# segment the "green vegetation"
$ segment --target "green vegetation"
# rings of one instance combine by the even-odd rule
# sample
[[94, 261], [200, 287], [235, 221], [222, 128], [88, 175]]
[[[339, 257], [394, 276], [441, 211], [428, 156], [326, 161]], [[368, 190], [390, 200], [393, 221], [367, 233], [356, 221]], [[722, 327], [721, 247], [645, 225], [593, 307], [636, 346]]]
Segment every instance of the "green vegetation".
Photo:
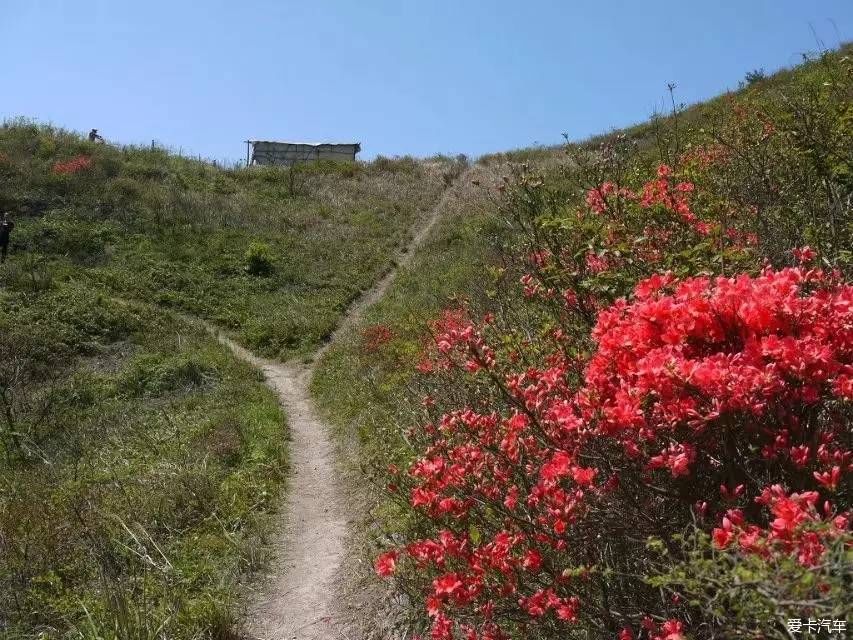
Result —
[[[744, 156], [732, 170], [742, 175], [751, 172], [763, 173], [775, 170], [780, 181], [802, 169], [801, 156], [817, 144], [806, 136], [823, 134], [833, 143], [823, 146], [836, 178], [849, 182], [851, 169], [848, 151], [853, 114], [844, 98], [849, 93], [851, 45], [838, 52], [825, 54], [818, 60], [759, 79], [737, 93], [728, 93], [704, 103], [677, 108], [675, 116], [654, 116], [650, 121], [562, 147], [535, 147], [480, 157], [469, 184], [456, 186], [449, 210], [426, 243], [420, 248], [409, 267], [400, 272], [387, 295], [364, 314], [363, 322], [327, 352], [315, 378], [314, 390], [334, 423], [349, 433], [360, 433], [368, 451], [377, 450], [387, 456], [390, 433], [399, 436], [398, 422], [412, 416], [405, 399], [425, 342], [429, 340], [428, 324], [442, 309], [469, 301], [486, 302], [497, 289], [506, 285], [508, 251], [518, 240], [518, 227], [500, 213], [503, 190], [524, 171], [550, 183], [572, 185], [575, 191], [562, 197], [576, 197], [584, 192], [577, 186], [576, 159], [618, 139], [628, 151], [634, 170], [646, 170], [658, 161], [674, 161], [676, 143], [683, 154], [711, 145], [735, 117], [731, 106], [738, 103], [753, 123], [768, 114], [814, 111], [824, 115], [823, 121], [816, 121], [813, 130], [794, 133], [803, 140], [801, 148], [788, 149], [785, 157], [775, 156], [767, 148], [755, 149], [763, 163], [756, 168], [748, 166], [755, 159]], [[797, 189], [810, 194], [821, 177], [803, 172]], [[370, 345], [370, 329], [375, 326], [386, 327], [389, 338], [380, 345]], [[849, 261], [849, 246], [837, 240], [831, 252]], [[800, 219], [811, 216], [805, 197], [798, 202]], [[838, 86], [824, 86], [829, 64]], [[738, 197], [745, 200], [755, 185], [748, 184]], [[813, 234], [800, 240], [814, 244], [819, 239]], [[751, 194], [769, 201], [770, 193]], [[794, 215], [779, 215], [796, 224]], [[721, 176], [726, 179], [734, 186], [735, 176]]]
[[3, 271], [2, 315], [0, 319], [0, 395], [2, 399], [0, 491], [0, 628], [10, 637], [83, 638], [225, 637], [234, 613], [238, 578], [262, 562], [265, 524], [283, 482], [285, 429], [276, 398], [260, 384], [258, 374], [237, 361], [200, 327], [144, 304], [125, 303], [67, 279], [33, 289], [31, 279], [13, 267]]
[[399, 271], [388, 293], [366, 312], [360, 326], [343, 337], [326, 353], [313, 380], [312, 389], [334, 424], [349, 433], [360, 433], [365, 456], [386, 459], [389, 455], [388, 444], [398, 440], [397, 424], [413, 410], [408, 403], [399, 403], [411, 379], [425, 339], [424, 328], [448, 303], [460, 296], [485, 296], [484, 286], [497, 263], [500, 240], [506, 232], [506, 227], [494, 214], [495, 201], [489, 194], [489, 185], [501, 181], [500, 168], [509, 171], [508, 165], [493, 163], [489, 166], [477, 165], [466, 183], [454, 186], [440, 223], [414, 256], [411, 264]]
[[[850, 274], [853, 233], [850, 218], [853, 65], [849, 47], [772, 76], [754, 77], [742, 90], [687, 109], [675, 106], [671, 115], [560, 149], [536, 148], [482, 158], [476, 170], [482, 189], [465, 195], [382, 301], [366, 313], [362, 325], [327, 352], [314, 380], [314, 392], [343, 437], [359, 434], [363, 464], [382, 486], [403, 483], [385, 470], [390, 465], [405, 470], [418, 452], [411, 432], [427, 418], [419, 400], [429, 393], [439, 409], [430, 409], [431, 420], [445, 410], [481, 405], [487, 381], [450, 376], [445, 380], [421, 377], [417, 371], [440, 309], [467, 306], [475, 320], [485, 310], [494, 312], [501, 327], [512, 326], [516, 340], [503, 347], [535, 344], [560, 324], [558, 298], [546, 312], [523, 302], [517, 278], [530, 269], [530, 252], [542, 250], [568, 257], [561, 268], [538, 275], [544, 289], [551, 280], [559, 292], [575, 277], [594, 299], [611, 300], [630, 291], [637, 280], [651, 272], [668, 268], [683, 276], [700, 272], [722, 273], [755, 272], [765, 259], [778, 267], [794, 263], [794, 248], [810, 244], [826, 265]], [[680, 178], [696, 184], [694, 211], [712, 221], [705, 238], [654, 259], [634, 253], [653, 237], [644, 236], [641, 221], [628, 237], [638, 246], [615, 244], [607, 226], [576, 214], [589, 203], [586, 193], [607, 181], [639, 190], [661, 163], [675, 168]], [[796, 572], [789, 566], [763, 565], [752, 573], [771, 596], [745, 599], [732, 587], [722, 601], [732, 616], [712, 619], [718, 630], [745, 620], [777, 620], [793, 606], [784, 598], [801, 594], [794, 582], [783, 582]], [[680, 565], [670, 563], [655, 584], [693, 599], [708, 593], [715, 580], [733, 579], [730, 564], [711, 571], [706, 563], [707, 543]], [[373, 513], [385, 546], [424, 536], [429, 526], [409, 510], [404, 489], [401, 496], [387, 498]], [[395, 579], [410, 597], [418, 598], [416, 570]], [[496, 202], [495, 184], [515, 194], [513, 199]], [[600, 275], [583, 264], [583, 256], [592, 256]], [[536, 354], [522, 352], [522, 362], [536, 363]], [[651, 590], [651, 607], [659, 607], [657, 590]], [[450, 517], [440, 524], [451, 529], [458, 524]], [[704, 621], [701, 609], [687, 614]], [[429, 626], [425, 615], [412, 624]], [[625, 606], [640, 607], [637, 596]], [[627, 595], [640, 593], [632, 583]]]
[[87, 142], [65, 131], [14, 121], [0, 129], [0, 179], [4, 181], [0, 210], [11, 210], [18, 224], [11, 250], [47, 263], [57, 274], [73, 272], [75, 277], [125, 296], [171, 307], [205, 318], [233, 332], [243, 344], [266, 355], [284, 358], [312, 352], [332, 331], [343, 308], [384, 271], [395, 248], [403, 244], [415, 220], [432, 206], [445, 186], [444, 176], [458, 170], [458, 160], [437, 159], [430, 161], [379, 158], [372, 163], [306, 165], [290, 169], [274, 167], [224, 169], [167, 154], [160, 149], [116, 148]]
[[[853, 557], [849, 548], [849, 535], [831, 541], [821, 564], [816, 567], [805, 567], [791, 557], [762, 558], [716, 547], [706, 533], [694, 532], [689, 536], [675, 535], [673, 539], [686, 559], [683, 564], [673, 564], [660, 540], [651, 539], [648, 544], [659, 556], [659, 574], [648, 581], [653, 586], [688, 598], [690, 606], [705, 609], [710, 617], [735, 637], [754, 638], [757, 628], [774, 629], [774, 637], [784, 638], [782, 627], [788, 619], [781, 619], [780, 612], [790, 612], [791, 619], [800, 615], [798, 608], [811, 599], [810, 605], [824, 618], [832, 620], [849, 620], [850, 610], [848, 591]], [[813, 599], [815, 586], [821, 584], [819, 599]]]
[[[378, 159], [371, 163], [321, 164], [292, 168], [225, 169], [150, 149], [95, 145], [62, 130], [17, 120], [0, 128], [0, 211], [11, 211], [16, 223], [9, 260], [0, 271], [0, 634], [12, 638], [227, 638], [233, 631], [241, 579], [264, 562], [266, 528], [282, 488], [287, 455], [283, 415], [255, 372], [236, 362], [191, 316], [219, 325], [256, 352], [283, 359], [310, 354], [330, 335], [347, 304], [390, 266], [390, 256], [467, 162], [463, 159]], [[443, 308], [465, 306], [511, 316], [535, 338], [542, 316], [514, 303], [520, 250], [528, 247], [529, 233], [561, 233], [587, 190], [621, 170], [627, 183], [637, 183], [662, 161], [689, 172], [691, 163], [713, 160], [715, 144], [739, 149], [722, 168], [687, 176], [713, 198], [696, 205], [717, 220], [723, 202], [762, 212], [743, 227], [761, 233], [756, 255], [784, 264], [794, 246], [809, 244], [849, 273], [852, 228], [843, 208], [852, 183], [850, 68], [845, 51], [766, 78], [755, 73], [741, 92], [566, 148], [523, 150], [482, 158], [466, 185], [455, 184], [444, 220], [364, 321], [325, 355], [312, 388], [342, 437], [359, 434], [363, 464], [378, 474], [391, 462], [405, 467], [413, 455], [404, 431], [420, 419], [418, 364], [430, 339], [428, 327]], [[732, 566], [707, 565], [707, 540], [684, 537], [696, 550], [682, 565], [664, 568], [656, 584], [700, 599], [712, 580], [726, 580]], [[708, 270], [724, 272], [734, 266], [708, 242], [691, 255], [673, 256], [672, 265], [708, 260]], [[389, 501], [377, 513], [386, 532], [409, 534], [414, 521]], [[520, 187], [535, 224], [522, 228], [501, 195]], [[725, 602], [739, 604], [738, 620], [766, 614], [768, 599], [743, 599], [734, 590]], [[596, 281], [601, 296], [628, 289], [646, 266], [634, 264], [615, 282]], [[586, 228], [571, 236], [603, 260], [610, 248]], [[794, 567], [753, 567], [767, 584]], [[604, 166], [588, 160], [616, 148], [622, 156]]]
[[286, 465], [286, 429], [276, 398], [264, 387], [258, 373], [239, 363], [191, 317], [196, 316], [227, 330], [248, 347], [273, 357], [288, 358], [312, 352], [332, 330], [346, 305], [381, 274], [419, 216], [429, 209], [461, 165], [459, 160], [380, 159], [370, 164], [320, 164], [291, 168], [222, 168], [170, 155], [161, 150], [103, 146], [54, 128], [17, 120], [0, 127], [0, 211], [10, 211], [16, 224], [9, 259], [0, 269], [0, 635], [11, 638], [232, 638], [243, 579], [264, 563], [268, 523], [278, 504]]

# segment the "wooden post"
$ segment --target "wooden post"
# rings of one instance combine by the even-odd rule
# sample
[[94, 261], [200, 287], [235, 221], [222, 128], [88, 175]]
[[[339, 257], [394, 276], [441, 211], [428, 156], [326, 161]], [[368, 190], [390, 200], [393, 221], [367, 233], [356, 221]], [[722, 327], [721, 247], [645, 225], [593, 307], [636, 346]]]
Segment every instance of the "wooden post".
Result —
[[248, 167], [250, 162], [250, 145], [251, 141], [250, 140], [246, 140], [247, 149], [246, 152], [246, 167]]

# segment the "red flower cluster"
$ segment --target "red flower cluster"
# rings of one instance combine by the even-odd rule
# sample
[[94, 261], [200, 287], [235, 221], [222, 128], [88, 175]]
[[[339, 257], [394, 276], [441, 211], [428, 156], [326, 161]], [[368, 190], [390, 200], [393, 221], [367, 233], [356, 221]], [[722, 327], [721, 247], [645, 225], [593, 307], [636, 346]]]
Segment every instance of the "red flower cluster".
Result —
[[[426, 347], [427, 354], [416, 367], [422, 373], [428, 373], [438, 370], [447, 370], [456, 366], [464, 366], [469, 372], [473, 373], [484, 367], [490, 367], [494, 362], [494, 351], [486, 345], [480, 332], [467, 317], [464, 309], [444, 310], [440, 318], [431, 323], [432, 342]], [[483, 318], [483, 325], [488, 325], [492, 319], [487, 316]]]
[[361, 331], [361, 348], [364, 353], [374, 353], [380, 350], [381, 347], [394, 339], [394, 334], [390, 327], [379, 324], [366, 327]]
[[606, 198], [616, 191], [616, 185], [611, 182], [604, 182], [599, 187], [591, 189], [587, 192], [586, 199], [587, 204], [595, 213], [602, 214], [607, 210], [607, 203]]
[[84, 155], [79, 155], [65, 162], [58, 162], [53, 165], [52, 170], [55, 174], [71, 175], [87, 169], [91, 167], [93, 162], [91, 157]]
[[588, 190], [586, 197], [586, 203], [596, 214], [602, 214], [608, 210], [607, 198], [611, 196], [617, 196], [624, 199], [633, 200], [637, 200], [637, 195], [627, 187], [619, 188], [614, 182], [606, 181], [598, 187]]
[[590, 273], [597, 274], [606, 271], [611, 267], [606, 257], [603, 257], [592, 252], [588, 252], [585, 256], [585, 265]]
[[642, 210], [657, 207], [674, 214], [690, 228], [701, 236], [707, 236], [714, 226], [709, 222], [700, 220], [691, 208], [690, 198], [695, 189], [694, 183], [687, 181], [674, 181], [672, 168], [663, 164], [658, 166], [656, 179], [645, 182], [639, 194], [627, 187], [618, 187], [614, 182], [606, 182], [586, 192], [586, 204], [597, 216], [617, 210], [615, 203], [636, 203]]
[[[812, 567], [819, 564], [826, 549], [825, 542], [841, 535], [848, 530], [850, 523], [850, 514], [835, 514], [829, 501], [823, 504], [824, 518], [820, 516], [816, 507], [819, 496], [818, 492], [788, 493], [778, 484], [766, 488], [754, 501], [769, 508], [772, 517], [769, 529], [764, 529], [754, 524], [746, 524], [741, 509], [730, 509], [722, 519], [721, 526], [713, 530], [712, 539], [717, 548], [726, 549], [735, 541], [743, 552], [756, 553], [765, 557], [775, 553], [794, 555], [802, 565]], [[840, 466], [834, 468], [835, 476], [840, 476]], [[813, 528], [813, 524], [825, 524], [824, 528]]]
[[[826, 274], [795, 269], [764, 272], [760, 277], [695, 278], [676, 284], [667, 276], [656, 276], [638, 285], [635, 303], [619, 302], [601, 314], [593, 333], [600, 347], [587, 368], [587, 386], [579, 395], [579, 402], [599, 432], [617, 438], [632, 451], [637, 442], [671, 441], [675, 429], [686, 426], [693, 440], [725, 415], [739, 413], [750, 417], [748, 428], [767, 430], [759, 420], [770, 415], [793, 421], [792, 411], [802, 404], [812, 404], [831, 394], [844, 395], [853, 369], [853, 287], [833, 286]], [[812, 295], [802, 295], [808, 287], [818, 287]], [[793, 424], [781, 430], [789, 434], [796, 430]], [[771, 445], [768, 456], [777, 450]]]
[[661, 205], [667, 210], [678, 214], [687, 223], [696, 226], [697, 218], [691, 209], [688, 200], [688, 195], [694, 191], [694, 185], [690, 182], [679, 182], [673, 186], [671, 178], [673, 169], [666, 165], [660, 165], [657, 172], [658, 176], [657, 180], [650, 181], [644, 184], [640, 200], [641, 207], [647, 208], [657, 205]]
[[817, 255], [816, 251], [807, 245], [802, 247], [793, 249], [792, 254], [797, 262], [800, 264], [806, 264], [811, 262], [815, 259]]
[[[792, 268], [752, 276], [677, 279], [665, 273], [637, 284], [632, 301], [621, 300], [599, 313], [592, 335], [597, 345], [577, 386], [577, 363], [559, 349], [544, 359], [549, 365], [518, 370], [511, 355], [504, 361], [485, 339], [488, 327], [477, 328], [457, 312], [440, 318], [427, 370], [485, 371], [512, 408], [508, 415], [468, 407], [448, 412], [422, 429], [423, 452], [403, 477], [411, 506], [436, 524], [436, 533], [381, 555], [376, 567], [381, 576], [391, 575], [402, 561], [432, 577], [426, 602], [434, 639], [451, 639], [457, 629], [470, 640], [506, 638], [513, 620], [546, 621], [553, 629], [592, 614], [580, 594], [591, 575], [586, 567], [571, 564], [573, 544], [627, 482], [642, 492], [654, 484], [690, 510], [697, 496], [681, 489], [686, 481], [707, 491], [696, 510], [723, 521], [712, 535], [719, 548], [737, 542], [745, 551], [791, 553], [806, 565], [820, 561], [826, 542], [809, 527], [815, 522], [831, 522], [830, 536], [847, 529], [850, 518], [825, 503], [821, 519], [815, 507], [821, 492], [832, 492], [851, 471], [851, 452], [842, 446], [844, 424], [836, 409], [853, 399], [853, 288], [820, 271]], [[683, 624], [674, 619], [661, 624], [626, 616], [621, 637], [630, 638], [638, 623], [651, 639], [683, 639]], [[730, 503], [751, 500], [767, 507], [771, 517], [751, 523]], [[786, 490], [767, 481], [784, 468], [800, 471], [782, 477], [799, 484]], [[672, 197], [670, 188], [659, 182], [646, 193], [651, 202]], [[736, 457], [747, 448], [761, 450], [761, 456]]]

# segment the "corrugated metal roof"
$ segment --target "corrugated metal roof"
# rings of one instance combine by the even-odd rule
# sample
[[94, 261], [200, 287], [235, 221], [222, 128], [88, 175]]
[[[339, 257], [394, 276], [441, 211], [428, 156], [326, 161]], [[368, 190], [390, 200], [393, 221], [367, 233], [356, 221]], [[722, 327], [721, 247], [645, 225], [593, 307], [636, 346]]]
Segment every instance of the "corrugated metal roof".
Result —
[[360, 142], [307, 142], [285, 141], [257, 140], [250, 139], [246, 141], [252, 144], [256, 143], [273, 144], [278, 144], [299, 145], [317, 147], [315, 146], [332, 145], [349, 145], [360, 146]]

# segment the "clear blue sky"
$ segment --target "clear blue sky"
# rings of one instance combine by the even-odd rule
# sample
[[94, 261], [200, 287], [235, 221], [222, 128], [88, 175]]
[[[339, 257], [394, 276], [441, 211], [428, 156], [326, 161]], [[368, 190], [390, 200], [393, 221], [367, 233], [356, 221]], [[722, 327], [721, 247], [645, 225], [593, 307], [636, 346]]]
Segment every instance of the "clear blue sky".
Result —
[[241, 158], [246, 137], [265, 139], [362, 141], [364, 158], [385, 154], [481, 153], [559, 141], [564, 130], [574, 139], [645, 119], [664, 97], [667, 82], [676, 82], [678, 99], [690, 103], [736, 86], [748, 70], [760, 67], [770, 70], [797, 63], [800, 52], [818, 49], [813, 30], [828, 48], [853, 38], [853, 0], [572, 1], [518, 0], [387, 0], [240, 0], [0, 0], [0, 117], [26, 116], [83, 132], [97, 126], [109, 140], [128, 143], [158, 142], [211, 158]]

